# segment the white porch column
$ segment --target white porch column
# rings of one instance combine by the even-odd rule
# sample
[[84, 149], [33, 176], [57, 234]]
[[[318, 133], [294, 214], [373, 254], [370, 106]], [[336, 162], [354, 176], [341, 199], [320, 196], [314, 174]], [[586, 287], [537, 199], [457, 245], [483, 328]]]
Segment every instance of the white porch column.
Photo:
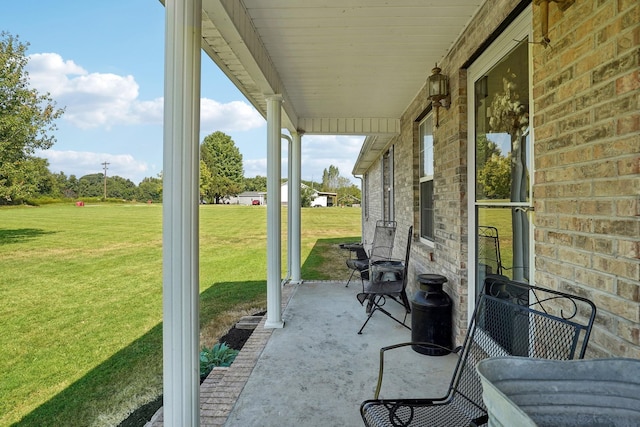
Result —
[[163, 144], [163, 359], [164, 425], [168, 427], [179, 426], [200, 426], [199, 408], [199, 254], [198, 241], [199, 147], [201, 52], [201, 0], [166, 0], [165, 43], [164, 131]]
[[282, 320], [281, 305], [282, 296], [281, 287], [281, 187], [280, 183], [281, 173], [281, 115], [282, 95], [274, 95], [267, 97], [267, 318], [265, 322], [265, 328], [281, 328], [285, 325]]
[[301, 183], [301, 133], [295, 132], [292, 135], [293, 139], [290, 145], [289, 157], [290, 171], [289, 181], [291, 190], [291, 196], [288, 201], [290, 224], [290, 229], [288, 234], [290, 243], [290, 274], [292, 283], [301, 283]]

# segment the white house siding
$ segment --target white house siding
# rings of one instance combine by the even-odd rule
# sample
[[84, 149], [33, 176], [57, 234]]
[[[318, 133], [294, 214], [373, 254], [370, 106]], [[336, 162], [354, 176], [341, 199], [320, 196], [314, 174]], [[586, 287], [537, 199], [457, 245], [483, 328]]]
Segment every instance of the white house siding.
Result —
[[[640, 157], [639, 76], [640, 4], [635, 0], [576, 2], [563, 13], [551, 2], [549, 24], [553, 48], [533, 47], [533, 81], [536, 172], [534, 176], [536, 283], [584, 295], [596, 302], [598, 314], [587, 357], [618, 356], [640, 358]], [[440, 110], [440, 126], [435, 131], [434, 151], [435, 163], [435, 241], [433, 246], [413, 240], [409, 287], [415, 289], [415, 275], [424, 272], [442, 274], [450, 279], [445, 288], [454, 300], [454, 332], [457, 344], [461, 342], [467, 323], [467, 127], [466, 66], [508, 16], [523, 4], [515, 0], [491, 0], [486, 2], [445, 58], [438, 64], [450, 78], [451, 108]], [[393, 140], [394, 156], [395, 218], [401, 226], [413, 224], [419, 234], [418, 136], [416, 120], [429, 105], [424, 87], [401, 116], [401, 135]], [[375, 221], [382, 217], [381, 164], [378, 160], [367, 172], [369, 213], [364, 223], [364, 240], [372, 234]], [[533, 6], [533, 40], [541, 40], [539, 7]], [[395, 251], [403, 251], [399, 243]]]

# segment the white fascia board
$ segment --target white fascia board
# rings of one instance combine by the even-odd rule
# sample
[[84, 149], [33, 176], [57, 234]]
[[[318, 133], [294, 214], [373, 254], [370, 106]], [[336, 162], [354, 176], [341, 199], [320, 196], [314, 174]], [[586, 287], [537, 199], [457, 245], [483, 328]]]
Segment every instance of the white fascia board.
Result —
[[[203, 21], [209, 20], [214, 29], [220, 35], [220, 39], [216, 38], [214, 42], [219, 44], [224, 42], [226, 50], [224, 59], [220, 54], [220, 46], [211, 46], [211, 41], [207, 39], [207, 25], [203, 22], [203, 45], [203, 49], [248, 99], [257, 110], [266, 118], [266, 96], [277, 94], [283, 97], [284, 122], [290, 130], [296, 130], [298, 119], [281, 80], [259, 36], [243, 3], [236, 0], [203, 0]], [[252, 82], [247, 82], [247, 77]], [[233, 70], [230, 65], [233, 64]]]
[[368, 117], [360, 118], [298, 118], [298, 128], [308, 134], [354, 135], [399, 135], [400, 131], [400, 120], [395, 118], [372, 118]]

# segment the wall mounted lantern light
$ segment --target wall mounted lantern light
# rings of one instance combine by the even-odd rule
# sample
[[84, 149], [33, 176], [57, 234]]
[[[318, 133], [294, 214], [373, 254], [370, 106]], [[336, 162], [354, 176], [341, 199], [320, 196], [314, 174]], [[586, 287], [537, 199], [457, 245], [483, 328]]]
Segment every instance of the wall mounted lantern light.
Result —
[[551, 2], [555, 2], [560, 10], [563, 11], [567, 10], [576, 0], [535, 0], [534, 4], [540, 7], [541, 30], [542, 34], [542, 41], [540, 42], [545, 48], [550, 45], [550, 40], [548, 36], [549, 4]]
[[439, 127], [439, 108], [441, 107], [448, 108], [450, 103], [449, 84], [449, 80], [447, 76], [440, 74], [441, 70], [437, 65], [432, 69], [432, 73], [428, 78], [428, 97], [436, 111], [436, 127]]

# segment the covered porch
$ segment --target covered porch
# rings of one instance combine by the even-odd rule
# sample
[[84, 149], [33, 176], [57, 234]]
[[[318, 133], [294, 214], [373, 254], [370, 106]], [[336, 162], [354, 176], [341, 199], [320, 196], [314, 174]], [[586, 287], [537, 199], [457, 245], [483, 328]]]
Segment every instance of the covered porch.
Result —
[[[215, 369], [200, 387], [200, 426], [213, 426], [353, 426], [363, 424], [358, 410], [361, 402], [373, 397], [378, 375], [379, 348], [411, 340], [411, 332], [380, 313], [375, 313], [360, 336], [356, 333], [366, 318], [365, 308], [358, 303], [355, 296], [362, 286], [355, 281], [347, 287], [341, 281], [312, 281], [301, 284], [288, 284], [283, 287], [283, 319], [287, 326], [283, 329], [264, 329], [265, 317], [254, 331], [231, 367]], [[455, 354], [440, 356], [426, 356], [406, 347], [389, 353], [385, 358], [386, 368], [381, 397], [402, 397], [437, 396], [445, 394], [458, 358]], [[164, 421], [162, 408], [149, 423], [149, 427], [161, 427]], [[385, 306], [396, 315], [402, 315], [403, 307], [391, 301]]]
[[[363, 314], [349, 289], [334, 289], [313, 306], [311, 324], [297, 323], [304, 317], [295, 306], [311, 288], [300, 274], [300, 201], [301, 152], [306, 134], [361, 135], [364, 141], [353, 172], [363, 183], [362, 241], [369, 242], [375, 220], [391, 220], [416, 227], [409, 276], [431, 272], [449, 277], [447, 288], [453, 299], [454, 342], [460, 343], [486, 270], [477, 252], [479, 226], [500, 226], [502, 239], [508, 236], [508, 263], [503, 266], [513, 279], [585, 295], [602, 308], [588, 357], [621, 356], [639, 358], [638, 333], [638, 215], [637, 2], [576, 2], [572, 0], [460, 0], [441, 2], [418, 0], [311, 0], [297, 3], [284, 0], [166, 0], [166, 33], [163, 239], [164, 253], [164, 421], [169, 426], [198, 426], [202, 411], [198, 373], [198, 200], [199, 93], [203, 50], [267, 120], [267, 200], [280, 200], [280, 178], [288, 177], [287, 275], [283, 281], [280, 203], [267, 203], [267, 313], [264, 325], [271, 337], [254, 372], [262, 372], [245, 388], [283, 405], [322, 407], [323, 401], [296, 389], [294, 401], [279, 397], [275, 383], [282, 373], [276, 369], [284, 360], [287, 374], [304, 365], [309, 353], [299, 347], [268, 357], [270, 346], [286, 348], [285, 339], [303, 342], [321, 329], [328, 335], [312, 340], [330, 347], [308, 383], [342, 363], [341, 345], [358, 343], [347, 328], [340, 336], [337, 328], [359, 326], [330, 310], [345, 300], [352, 304], [344, 313]], [[368, 377], [335, 384], [331, 398], [350, 385], [352, 401], [332, 403], [326, 413], [353, 406], [367, 396]], [[494, 192], [489, 178], [497, 163], [507, 179], [504, 191]], [[375, 373], [360, 349], [346, 357], [368, 375]], [[299, 290], [283, 312], [284, 294], [290, 285]], [[282, 141], [288, 141], [288, 171], [282, 173]], [[282, 418], [275, 411], [259, 423]], [[391, 341], [407, 341], [400, 331]], [[238, 425], [250, 425], [252, 421], [238, 418]], [[267, 381], [259, 391], [258, 378]], [[237, 408], [246, 407], [240, 395]], [[370, 341], [370, 348], [386, 344]], [[319, 323], [325, 314], [332, 322]]]
[[[392, 140], [400, 135], [400, 118], [409, 100], [424, 88], [429, 71], [446, 54], [483, 2], [475, 0], [461, 0], [448, 4], [416, 0], [394, 1], [305, 1], [165, 0], [166, 22], [163, 243], [164, 249], [164, 423], [170, 426], [196, 425], [203, 411], [198, 384], [198, 202], [199, 91], [201, 78], [201, 49], [211, 58], [267, 120], [267, 200], [280, 200], [282, 140], [288, 141], [289, 218], [287, 242], [288, 287], [299, 285], [304, 278], [300, 276], [300, 157], [305, 134], [362, 135], [363, 145], [358, 162], [360, 169], [373, 165]], [[342, 394], [327, 390], [327, 397], [350, 396], [352, 401], [345, 409], [350, 425], [359, 418], [356, 403], [370, 396], [375, 379], [379, 346], [408, 340], [408, 330], [380, 332], [380, 338], [373, 340], [375, 325], [367, 325], [367, 334], [353, 338], [361, 322], [351, 316], [365, 315], [354, 296], [354, 287], [333, 286], [335, 290], [349, 295], [327, 295], [313, 306], [308, 326], [291, 314], [298, 300], [294, 295], [289, 326], [282, 314], [281, 213], [279, 204], [267, 202], [267, 313], [263, 327], [274, 330], [269, 346], [286, 348], [285, 343], [275, 344], [275, 340], [295, 340], [298, 327], [304, 337], [311, 337], [318, 328], [334, 337], [316, 339], [327, 348], [316, 348], [321, 361], [337, 367], [344, 356], [354, 367], [339, 377], [364, 374], [368, 377], [352, 382], [343, 377]], [[304, 367], [305, 357], [298, 351], [287, 354], [295, 360], [288, 367]], [[302, 402], [328, 414], [334, 409], [322, 409], [323, 397]], [[310, 367], [302, 370], [316, 379], [329, 376]], [[279, 355], [264, 359], [270, 368], [285, 360]], [[276, 395], [284, 410], [294, 402]], [[326, 309], [338, 309], [343, 303], [350, 305], [336, 315]], [[337, 318], [320, 324], [318, 315]], [[305, 284], [298, 288], [302, 292], [312, 289]], [[356, 347], [340, 351], [342, 344]], [[293, 399], [302, 395], [291, 389]], [[385, 318], [381, 324], [394, 328]], [[361, 390], [353, 394], [354, 384]]]

